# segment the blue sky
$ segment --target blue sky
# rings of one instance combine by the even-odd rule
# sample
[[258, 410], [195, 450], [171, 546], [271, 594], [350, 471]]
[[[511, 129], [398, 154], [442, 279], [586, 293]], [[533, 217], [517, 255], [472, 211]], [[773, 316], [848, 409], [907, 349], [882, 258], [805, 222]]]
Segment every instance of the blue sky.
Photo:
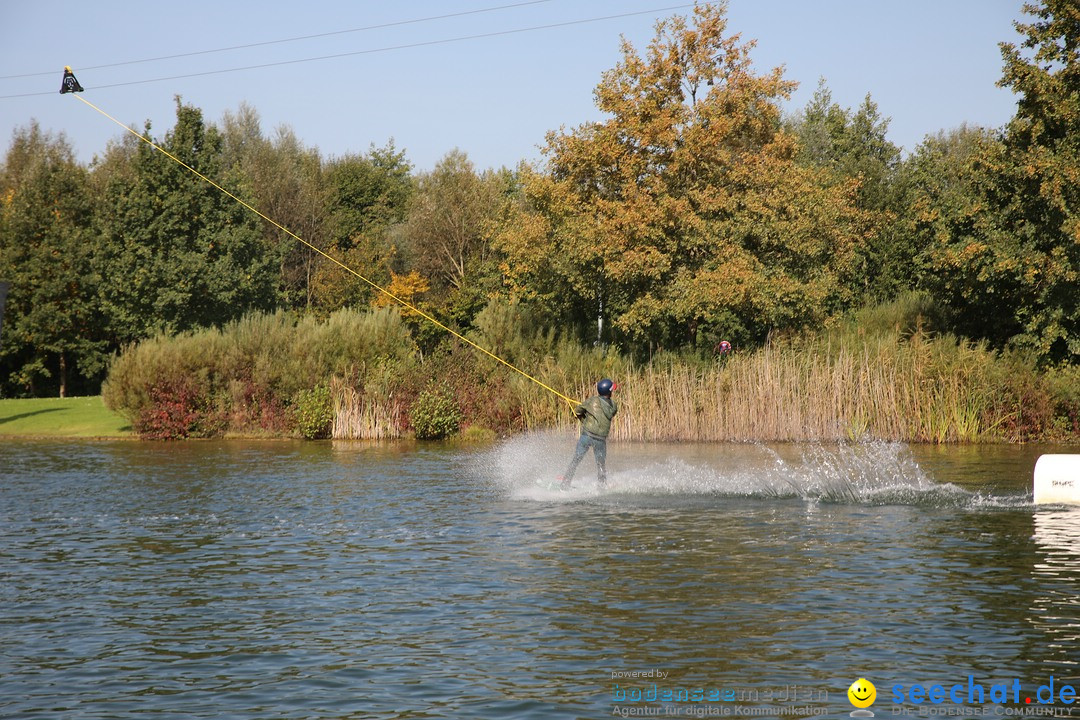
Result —
[[[480, 169], [539, 159], [546, 132], [600, 118], [591, 94], [603, 72], [618, 63], [620, 35], [644, 51], [659, 18], [692, 12], [675, 0], [485, 0], [251, 2], [230, 0], [157, 3], [0, 0], [0, 113], [0, 137], [6, 150], [14, 129], [36, 119], [44, 129], [65, 134], [81, 160], [89, 161], [124, 131], [88, 107], [58, 92], [64, 64], [71, 65], [87, 90], [84, 97], [122, 121], [140, 128], [149, 119], [158, 138], [174, 124], [174, 95], [201, 108], [211, 122], [245, 102], [258, 110], [265, 133], [288, 124], [303, 142], [330, 157], [384, 145], [391, 137], [418, 170], [428, 170], [453, 148], [463, 149]], [[1015, 97], [995, 85], [1002, 71], [998, 41], [1018, 41], [1012, 22], [1023, 18], [1019, 0], [729, 0], [729, 32], [758, 41], [752, 57], [761, 72], [783, 64], [786, 77], [801, 84], [786, 109], [791, 113], [804, 106], [823, 77], [838, 103], [854, 108], [868, 92], [891, 122], [889, 138], [910, 152], [927, 135], [966, 123], [1000, 128], [1014, 113]], [[104, 68], [94, 66], [389, 24], [395, 25], [298, 41]], [[141, 81], [346, 53], [347, 57], [152, 82]], [[454, 39], [629, 13], [642, 14], [466, 40]], [[471, 14], [399, 24], [454, 13]]]

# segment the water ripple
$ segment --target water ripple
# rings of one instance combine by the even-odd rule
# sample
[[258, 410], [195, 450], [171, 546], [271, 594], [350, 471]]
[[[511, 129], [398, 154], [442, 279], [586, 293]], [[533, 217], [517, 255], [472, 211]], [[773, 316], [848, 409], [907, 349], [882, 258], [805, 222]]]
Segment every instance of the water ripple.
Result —
[[860, 674], [890, 683], [1016, 677], [1031, 685], [1078, 675], [1080, 540], [1075, 513], [1062, 509], [1034, 509], [1024, 482], [1002, 480], [1008, 461], [991, 465], [975, 478], [951, 471], [947, 455], [921, 460], [904, 446], [648, 446], [612, 448], [612, 489], [598, 493], [586, 472], [570, 494], [539, 487], [573, 439], [546, 436], [511, 440], [490, 451], [317, 443], [10, 443], [0, 452], [0, 716], [36, 718], [237, 718], [610, 717], [613, 671], [663, 669], [669, 685], [762, 689], [796, 686], [825, 692], [813, 701], [833, 714], [850, 710], [843, 690]]

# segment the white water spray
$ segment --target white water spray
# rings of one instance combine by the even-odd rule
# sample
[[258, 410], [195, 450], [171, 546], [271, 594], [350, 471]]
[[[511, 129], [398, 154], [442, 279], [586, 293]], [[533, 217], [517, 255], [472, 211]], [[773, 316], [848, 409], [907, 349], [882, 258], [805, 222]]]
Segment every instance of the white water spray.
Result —
[[985, 503], [987, 499], [953, 484], [933, 481], [921, 468], [906, 445], [900, 443], [808, 444], [771, 446], [751, 444], [608, 444], [608, 487], [599, 489], [591, 454], [582, 461], [569, 491], [559, 490], [553, 482], [569, 462], [574, 446], [574, 437], [567, 433], [539, 433], [511, 438], [489, 454], [490, 471], [497, 485], [514, 499], [553, 502], [569, 502], [637, 496], [733, 497], [765, 499], [790, 499], [843, 504], [878, 505], [890, 504], [959, 507]]

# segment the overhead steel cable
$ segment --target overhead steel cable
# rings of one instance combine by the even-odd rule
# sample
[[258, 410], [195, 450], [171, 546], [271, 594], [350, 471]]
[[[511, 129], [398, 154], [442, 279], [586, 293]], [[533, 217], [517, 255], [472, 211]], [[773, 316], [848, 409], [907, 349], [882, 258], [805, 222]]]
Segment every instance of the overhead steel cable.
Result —
[[[226, 52], [243, 49], [308, 40], [406, 25], [485, 13], [550, 2], [553, 0], [527, 0], [529, 1], [493, 7], [379, 24], [344, 30], [333, 31], [237, 45], [140, 59], [80, 67], [81, 71], [94, 70], [108, 68]], [[0, 76], [0, 80], [47, 76], [55, 76], [55, 69], [32, 73]]]
[[[229, 68], [147, 79], [88, 86], [96, 90], [207, 76], [334, 59], [399, 50], [438, 45], [552, 29], [667, 11], [692, 7], [697, 3], [682, 4], [640, 11], [506, 30], [411, 43], [290, 60], [279, 61]], [[3, 95], [0, 99], [9, 99], [49, 95], [54, 94], [50, 92], [38, 92], [21, 94]]]

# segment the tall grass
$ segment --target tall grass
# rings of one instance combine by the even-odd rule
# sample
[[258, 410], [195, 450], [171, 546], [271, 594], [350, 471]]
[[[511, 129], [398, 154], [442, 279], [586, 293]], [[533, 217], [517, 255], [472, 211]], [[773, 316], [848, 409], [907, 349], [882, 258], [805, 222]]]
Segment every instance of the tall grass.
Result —
[[1080, 369], [1069, 368], [1041, 374], [1032, 358], [1017, 353], [1001, 354], [987, 346], [926, 329], [934, 314], [925, 297], [912, 294], [889, 304], [869, 309], [830, 330], [815, 335], [773, 339], [760, 349], [723, 356], [710, 363], [679, 362], [630, 368], [622, 380], [622, 412], [614, 427], [615, 438], [630, 440], [771, 441], [835, 441], [865, 439], [935, 443], [1009, 441], [1059, 438], [1080, 431]]
[[393, 391], [384, 394], [360, 391], [336, 377], [331, 388], [334, 407], [334, 413], [331, 430], [331, 437], [338, 439], [397, 439], [405, 436], [408, 428], [408, 411], [401, 398], [395, 398]]
[[959, 343], [949, 338], [930, 340], [919, 333], [906, 341], [895, 335], [866, 340], [861, 346], [772, 342], [754, 353], [734, 354], [709, 365], [674, 364], [660, 369], [650, 366], [631, 369], [623, 380], [620, 397], [623, 408], [614, 431], [616, 438], [630, 440], [773, 441], [836, 441], [868, 438], [922, 442], [972, 442], [987, 439], [996, 425], [987, 395], [994, 390], [985, 383], [997, 356], [982, 346]]
[[[1040, 375], [1033, 360], [1017, 354], [1002, 355], [982, 343], [975, 343], [927, 329], [936, 320], [933, 306], [924, 295], [910, 294], [888, 304], [870, 308], [820, 334], [771, 339], [764, 347], [704, 361], [664, 354], [645, 364], [635, 364], [620, 356], [536, 335], [532, 344], [506, 329], [530, 324], [498, 321], [502, 347], [551, 386], [575, 397], [588, 397], [596, 380], [606, 375], [619, 381], [620, 413], [613, 426], [614, 439], [637, 441], [838, 441], [868, 439], [938, 443], [1029, 440], [1077, 432], [1080, 425], [1080, 370], [1073, 368]], [[572, 425], [566, 404], [524, 378], [513, 377], [506, 386], [520, 410], [520, 429]], [[501, 372], [492, 364], [487, 372]]]

